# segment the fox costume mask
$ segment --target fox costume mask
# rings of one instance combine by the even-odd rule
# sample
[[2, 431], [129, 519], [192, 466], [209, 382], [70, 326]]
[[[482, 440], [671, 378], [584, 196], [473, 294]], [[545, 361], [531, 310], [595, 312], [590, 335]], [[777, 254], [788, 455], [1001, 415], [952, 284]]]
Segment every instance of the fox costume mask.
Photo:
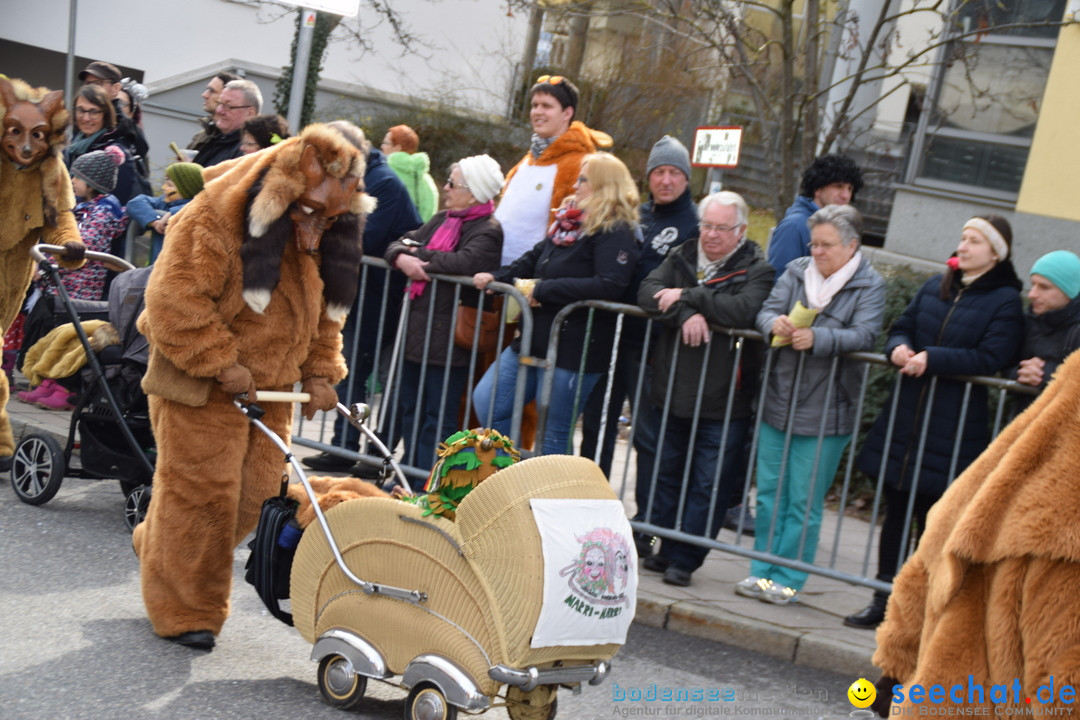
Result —
[[[362, 247], [361, 239], [365, 216], [374, 209], [375, 200], [362, 191], [368, 144], [356, 128], [344, 122], [310, 125], [300, 134], [263, 151], [204, 170], [208, 189], [214, 183], [247, 186], [247, 211], [243, 242], [240, 251], [243, 264], [244, 300], [253, 311], [263, 313], [280, 278], [280, 264], [286, 242], [294, 241], [301, 252], [320, 256], [320, 274], [323, 281], [328, 318], [341, 323], [356, 297]], [[200, 202], [198, 195], [192, 205]]]

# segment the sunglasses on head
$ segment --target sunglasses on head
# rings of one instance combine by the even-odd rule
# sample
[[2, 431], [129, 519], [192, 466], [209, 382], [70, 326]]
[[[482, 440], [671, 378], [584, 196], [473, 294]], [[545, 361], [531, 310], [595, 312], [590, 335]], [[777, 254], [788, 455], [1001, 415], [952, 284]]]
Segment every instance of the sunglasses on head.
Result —
[[566, 79], [562, 76], [556, 75], [542, 75], [537, 79], [536, 84], [544, 84], [557, 85], [561, 83]]

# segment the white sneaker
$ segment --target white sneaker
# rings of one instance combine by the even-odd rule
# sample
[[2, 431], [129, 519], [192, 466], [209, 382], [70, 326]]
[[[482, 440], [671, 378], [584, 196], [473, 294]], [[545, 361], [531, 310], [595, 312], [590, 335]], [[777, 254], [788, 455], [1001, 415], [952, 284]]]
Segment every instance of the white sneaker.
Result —
[[761, 599], [766, 588], [770, 585], [771, 581], [755, 576], [750, 576], [735, 584], [734, 591], [737, 595], [754, 599]]
[[798, 602], [798, 591], [792, 588], [780, 585], [772, 581], [768, 581], [768, 585], [764, 587], [759, 599], [766, 602], [779, 605], [790, 605]]

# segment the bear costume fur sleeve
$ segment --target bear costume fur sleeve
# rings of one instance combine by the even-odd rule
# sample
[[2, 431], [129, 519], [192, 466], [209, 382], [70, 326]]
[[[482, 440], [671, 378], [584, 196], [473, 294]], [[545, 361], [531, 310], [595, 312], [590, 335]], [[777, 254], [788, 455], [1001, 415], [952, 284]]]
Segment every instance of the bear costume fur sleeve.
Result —
[[[186, 645], [209, 647], [228, 616], [233, 549], [256, 525], [262, 501], [277, 492], [285, 466], [280, 451], [233, 406], [233, 394], [249, 388], [290, 391], [296, 382], [317, 395], [346, 376], [340, 329], [358, 288], [363, 220], [374, 204], [362, 190], [368, 144], [360, 130], [347, 123], [308, 126], [301, 134], [272, 147], [204, 170], [205, 187], [176, 219], [146, 290], [146, 309], [138, 321], [151, 346], [151, 366], [144, 381], [158, 453], [153, 483], [154, 495], [145, 521], [136, 527], [133, 542], [140, 559], [143, 598], [155, 633]], [[292, 404], [268, 402], [263, 422], [283, 438], [291, 436]], [[173, 380], [185, 380], [203, 386], [198, 400], [172, 393]], [[316, 407], [330, 410], [337, 398], [330, 389]]]
[[[1058, 694], [1037, 696], [1041, 685], [1080, 685], [1080, 607], [1075, 590], [1080, 582], [1080, 526], [1073, 515], [1080, 507], [1080, 485], [1074, 481], [1080, 460], [1080, 353], [1073, 353], [1060, 367], [1054, 380], [1030, 407], [1009, 425], [933, 506], [917, 550], [904, 565], [894, 583], [884, 622], [877, 631], [878, 648], [873, 660], [891, 680], [877, 692], [892, 692], [892, 680], [903, 685], [905, 703], [912, 703], [906, 691], [913, 684], [963, 687], [963, 705], [1011, 705], [1029, 714], [1038, 702], [1049, 708], [1063, 705]], [[968, 683], [983, 685], [982, 703], [968, 701]], [[1008, 687], [1008, 692], [991, 693], [994, 685]], [[946, 696], [944, 707], [958, 704]], [[1013, 693], [1017, 681], [1022, 692]]]
[[[3, 151], [0, 155], [0, 335], [5, 334], [17, 316], [34, 273], [35, 265], [29, 253], [31, 246], [38, 243], [65, 245], [71, 243], [82, 245], [72, 210], [75, 204], [69, 174], [61, 159], [69, 115], [63, 105], [63, 92], [32, 87], [21, 81], [0, 76], [0, 115], [3, 119]], [[0, 374], [0, 471], [9, 463], [14, 450], [13, 436], [6, 408], [9, 392], [6, 375]], [[63, 267], [80, 267], [80, 261], [59, 260]]]

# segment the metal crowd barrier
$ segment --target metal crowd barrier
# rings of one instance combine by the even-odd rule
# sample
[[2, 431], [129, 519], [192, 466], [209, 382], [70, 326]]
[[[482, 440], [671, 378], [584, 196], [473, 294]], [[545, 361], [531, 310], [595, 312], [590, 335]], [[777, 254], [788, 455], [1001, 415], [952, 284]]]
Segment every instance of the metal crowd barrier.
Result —
[[[594, 390], [604, 409], [595, 425], [596, 445], [593, 460], [601, 461], [606, 433], [612, 432], [607, 407], [628, 401], [632, 409], [626, 443], [617, 443], [609, 474], [610, 480], [624, 502], [634, 497], [632, 489], [641, 481], [636, 464], [640, 411], [653, 401], [646, 397], [652, 369], [643, 360], [660, 328], [639, 307], [610, 302], [584, 301], [565, 307], [556, 318], [545, 358], [530, 355], [533, 322], [531, 310], [521, 293], [508, 284], [492, 283], [488, 289], [517, 301], [521, 311], [517, 324], [505, 324], [508, 304], [503, 302], [496, 362], [515, 332], [520, 333], [521, 346], [510, 435], [520, 444], [526, 368], [553, 368], [558, 351], [560, 322], [573, 312], [589, 312], [591, 323], [595, 313], [617, 313], [616, 334], [606, 376]], [[860, 435], [874, 419], [860, 421], [845, 452], [836, 493], [838, 510], [826, 508], [815, 563], [807, 563], [753, 550], [753, 540], [743, 533], [743, 518], [729, 541], [725, 532], [716, 538], [688, 534], [678, 529], [686, 508], [686, 482], [690, 462], [683, 467], [683, 489], [678, 502], [675, 529], [657, 526], [650, 518], [657, 485], [659, 461], [644, 478], [649, 484], [648, 500], [631, 522], [635, 530], [870, 588], [888, 590], [890, 585], [874, 580], [884, 468], [871, 480], [875, 490], [868, 520], [851, 519], [844, 511], [851, 495]], [[351, 373], [339, 391], [342, 402], [353, 402], [360, 395], [373, 407], [372, 422], [384, 442], [395, 449], [401, 436], [396, 401], [400, 388], [400, 363], [404, 355], [410, 301], [405, 293], [398, 312], [388, 283], [377, 286], [371, 273], [389, 270], [384, 261], [365, 257], [354, 323], [360, 328], [365, 316], [375, 329], [373, 339], [355, 331], [344, 348]], [[752, 508], [761, 410], [768, 400], [763, 379], [755, 402], [757, 413], [750, 426], [738, 499], [717, 497], [721, 482], [719, 462], [715, 470], [708, 512], [709, 522], [737, 499], [747, 508]], [[999, 377], [968, 376], [952, 378], [966, 383], [958, 423], [964, 423], [973, 386], [987, 386], [997, 397], [991, 432], [993, 438], [1004, 427], [1009, 394], [1034, 394], [1034, 389]], [[293, 439], [297, 444], [337, 454], [344, 458], [381, 465], [381, 459], [368, 452], [363, 440], [357, 452], [328, 439], [334, 417], [329, 413], [314, 430], [300, 421]], [[735, 352], [734, 372], [738, 371], [740, 357], [764, 338], [755, 331], [713, 327], [707, 352]], [[841, 360], [863, 362], [863, 381], [855, 416], [862, 418], [872, 366], [891, 366], [882, 354], [861, 352], [835, 357], [833, 370]], [[492, 408], [472, 408], [472, 391], [483, 370], [475, 344], [470, 355], [464, 418], [474, 412], [483, 424], [491, 419]], [[537, 389], [537, 443], [542, 436], [552, 391], [553, 373], [546, 373]], [[960, 439], [954, 428], [933, 427], [925, 421], [919, 429], [920, 452], [929, 432], [955, 435], [950, 481], [956, 474]], [[448, 367], [429, 363], [425, 352], [421, 372], [444, 372], [444, 396], [423, 402], [438, 402], [442, 419], [447, 392], [462, 393], [463, 387], [448, 387]], [[656, 455], [659, 459], [669, 418], [673, 377], [669, 377], [669, 391], [659, 412]], [[455, 285], [454, 299], [459, 301], [461, 286], [472, 287], [470, 277], [432, 275], [432, 283]], [[614, 369], [624, 362], [630, 382], [623, 397], [615, 397]], [[429, 469], [417, 466], [413, 456], [402, 458], [402, 467], [411, 477], [425, 478]], [[756, 532], [773, 536], [778, 518], [756, 518]], [[697, 432], [702, 399], [699, 391], [691, 422], [691, 447]], [[906, 510], [906, 527], [911, 525], [917, 479], [912, 485]], [[626, 335], [627, 323], [644, 323], [644, 335]], [[768, 374], [775, 352], [771, 347], [764, 352], [763, 375]], [[732, 392], [724, 413], [724, 441], [731, 421]], [[893, 434], [897, 404], [891, 403], [887, 438]], [[424, 344], [431, 340], [433, 314], [429, 311]], [[575, 400], [575, 418], [589, 399], [579, 395]], [[938, 379], [932, 377], [927, 395], [932, 403]], [[844, 546], [861, 548], [860, 559], [844, 552]], [[416, 428], [407, 445], [416, 450]], [[680, 344], [675, 351], [671, 372], [676, 368]], [[826, 537], [826, 519], [835, 525]], [[806, 538], [806, 515], [799, 551]], [[700, 391], [706, 378], [695, 378]], [[905, 530], [902, 548], [910, 543]], [[452, 338], [457, 316], [451, 319]], [[830, 387], [826, 403], [834, 396]]]

